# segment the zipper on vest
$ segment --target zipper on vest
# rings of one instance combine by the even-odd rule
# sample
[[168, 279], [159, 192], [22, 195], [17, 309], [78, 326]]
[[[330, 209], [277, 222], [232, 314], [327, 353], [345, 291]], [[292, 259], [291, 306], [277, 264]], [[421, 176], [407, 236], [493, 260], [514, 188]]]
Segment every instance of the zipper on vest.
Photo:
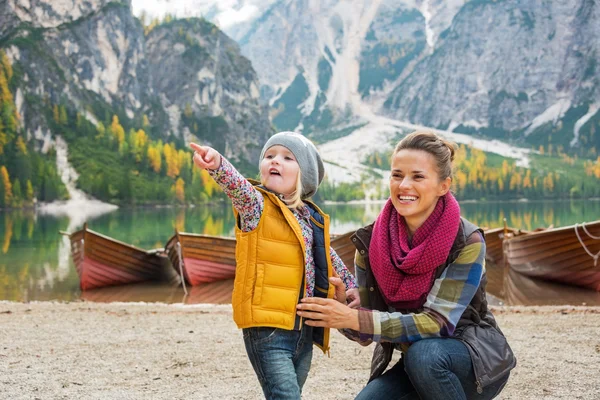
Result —
[[478, 394], [482, 394], [483, 392], [483, 391], [480, 380], [478, 378], [475, 383], [476, 383], [477, 391]]

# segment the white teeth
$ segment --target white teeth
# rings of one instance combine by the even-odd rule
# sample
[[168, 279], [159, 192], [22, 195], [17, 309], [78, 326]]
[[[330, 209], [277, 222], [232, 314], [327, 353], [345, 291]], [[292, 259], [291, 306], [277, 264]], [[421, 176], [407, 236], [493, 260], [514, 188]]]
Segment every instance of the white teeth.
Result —
[[399, 196], [399, 199], [402, 200], [409, 201], [413, 201], [417, 200], [417, 197], [411, 196]]

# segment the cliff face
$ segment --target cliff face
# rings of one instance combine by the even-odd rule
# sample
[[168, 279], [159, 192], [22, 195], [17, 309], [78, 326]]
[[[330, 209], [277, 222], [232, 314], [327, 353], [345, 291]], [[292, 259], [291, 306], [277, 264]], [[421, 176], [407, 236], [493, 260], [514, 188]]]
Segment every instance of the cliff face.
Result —
[[450, 28], [441, 36], [439, 45], [433, 53], [417, 65], [414, 71], [391, 92], [383, 108], [386, 115], [441, 127], [464, 126], [530, 134], [544, 123], [559, 120], [571, 109], [583, 105], [585, 109], [600, 102], [598, 75], [595, 71], [599, 53], [600, 28], [598, 7], [594, 2], [546, 1], [502, 1], [467, 4], [456, 16]]
[[345, 127], [354, 118], [372, 122], [374, 116], [383, 116], [398, 121], [516, 141], [526, 146], [553, 143], [575, 150], [593, 146], [600, 148], [600, 136], [593, 133], [600, 128], [598, 66], [600, 55], [600, 7], [595, 0], [327, 0], [321, 1], [241, 0], [228, 7], [216, 1], [202, 1], [203, 13], [212, 8], [218, 11], [210, 13], [216, 20], [258, 4], [261, 11], [251, 18], [227, 24], [226, 31], [233, 36], [259, 73], [262, 96], [272, 104], [273, 122], [280, 128], [301, 129], [310, 134], [324, 135], [333, 127]]
[[[142, 25], [132, 14], [129, 1], [89, 0], [2, 0], [0, 4], [0, 46], [8, 55], [16, 71], [15, 102], [28, 138], [35, 138], [44, 151], [49, 147], [55, 134], [50, 128], [47, 109], [54, 104], [63, 104], [95, 123], [115, 114], [137, 126], [141, 126], [144, 115], [150, 122], [152, 136], [191, 138], [186, 125], [180, 123], [186, 105], [190, 105], [198, 130], [194, 133], [209, 143], [216, 143], [230, 155], [255, 164], [259, 153], [251, 150], [251, 140], [241, 141], [241, 137], [251, 137], [255, 132], [265, 138], [271, 131], [265, 108], [260, 105], [255, 74], [249, 62], [240, 55], [238, 47], [213, 25], [199, 19], [159, 26], [146, 37]], [[186, 46], [178, 33], [180, 28], [193, 33], [193, 42], [203, 44]], [[212, 71], [212, 78], [208, 78], [207, 71]]]
[[177, 20], [154, 29], [147, 37], [147, 55], [152, 82], [163, 108], [168, 111], [171, 125], [175, 130], [183, 132], [186, 137], [194, 135], [213, 144], [228, 157], [236, 159], [258, 160], [260, 145], [266, 141], [272, 130], [268, 118], [267, 108], [260, 103], [259, 85], [257, 77], [249, 61], [241, 55], [238, 45], [209, 22], [202, 20]]

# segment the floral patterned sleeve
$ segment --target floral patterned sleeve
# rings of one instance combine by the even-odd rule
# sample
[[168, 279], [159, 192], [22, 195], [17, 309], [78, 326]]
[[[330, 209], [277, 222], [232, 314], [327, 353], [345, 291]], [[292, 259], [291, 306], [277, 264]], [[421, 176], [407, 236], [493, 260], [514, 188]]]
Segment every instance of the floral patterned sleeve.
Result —
[[350, 272], [339, 256], [331, 246], [330, 249], [330, 254], [332, 265], [335, 270], [340, 278], [341, 278], [345, 285], [346, 289], [357, 288], [358, 286], [356, 282], [355, 278]]
[[221, 162], [220, 167], [215, 170], [207, 170], [210, 175], [232, 201], [233, 207], [239, 212], [241, 223], [241, 231], [248, 232], [253, 230], [257, 227], [264, 208], [264, 199], [262, 195], [247, 179], [243, 177], [225, 157], [221, 156]]

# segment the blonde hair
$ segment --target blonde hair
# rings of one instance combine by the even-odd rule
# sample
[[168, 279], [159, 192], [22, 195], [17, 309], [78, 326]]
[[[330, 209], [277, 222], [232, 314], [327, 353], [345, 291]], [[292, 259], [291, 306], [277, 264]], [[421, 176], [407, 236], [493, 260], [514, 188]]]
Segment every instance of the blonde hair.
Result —
[[290, 209], [298, 208], [304, 204], [301, 197], [303, 186], [302, 188], [301, 171], [302, 170], [298, 169], [296, 188], [287, 201], [285, 201], [287, 207]]
[[[285, 200], [284, 202], [289, 209], [297, 208], [303, 205], [304, 203], [301, 198], [302, 190], [301, 170], [298, 168], [297, 181], [296, 179], [295, 191], [290, 195], [289, 199]], [[265, 184], [260, 176], [260, 182], [264, 187]]]
[[439, 178], [441, 182], [450, 176], [451, 180], [453, 176], [453, 167], [452, 163], [454, 159], [456, 144], [453, 142], [445, 140], [432, 132], [424, 131], [414, 131], [402, 139], [397, 145], [392, 155], [392, 159], [400, 150], [419, 150], [424, 151], [432, 155], [436, 161]]

